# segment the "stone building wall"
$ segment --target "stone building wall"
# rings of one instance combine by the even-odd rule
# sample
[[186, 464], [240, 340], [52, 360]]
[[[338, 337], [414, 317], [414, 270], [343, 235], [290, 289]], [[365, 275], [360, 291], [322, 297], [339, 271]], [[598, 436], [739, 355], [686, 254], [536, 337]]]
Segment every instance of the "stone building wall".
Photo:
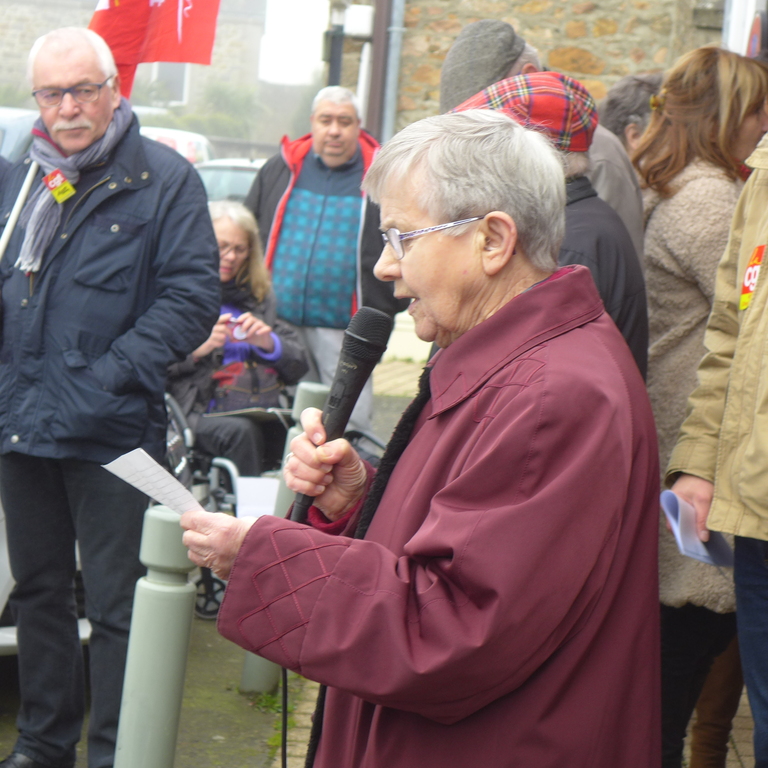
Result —
[[[53, 29], [64, 26], [87, 26], [95, 8], [95, 0], [38, 0], [34, 3], [23, 0], [0, 0], [0, 42], [3, 54], [0, 58], [0, 85], [21, 90], [30, 90], [26, 78], [26, 63], [29, 50], [33, 42], [40, 36]], [[30, 106], [34, 103], [30, 97]]]
[[509, 22], [542, 55], [542, 62], [550, 68], [570, 75], [583, 82], [597, 100], [601, 100], [609, 86], [626, 74], [661, 70], [669, 66], [681, 53], [701, 45], [721, 42], [718, 30], [700, 30], [693, 26], [693, 0], [411, 0], [407, 3], [401, 67], [397, 126], [398, 130], [411, 122], [438, 113], [440, 68], [446, 52], [463, 26], [478, 19], [495, 18]]

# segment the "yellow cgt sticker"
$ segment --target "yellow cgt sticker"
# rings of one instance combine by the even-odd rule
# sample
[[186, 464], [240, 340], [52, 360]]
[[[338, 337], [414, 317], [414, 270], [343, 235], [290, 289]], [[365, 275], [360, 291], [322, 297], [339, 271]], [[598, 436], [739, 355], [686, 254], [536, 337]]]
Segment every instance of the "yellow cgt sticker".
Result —
[[766, 245], [760, 245], [755, 248], [750, 259], [744, 274], [739, 305], [739, 310], [744, 310], [750, 305], [757, 283], [760, 267], [762, 263]]
[[55, 199], [57, 203], [61, 204], [75, 194], [75, 189], [59, 169], [56, 169], [49, 174], [43, 177], [42, 181], [49, 190]]

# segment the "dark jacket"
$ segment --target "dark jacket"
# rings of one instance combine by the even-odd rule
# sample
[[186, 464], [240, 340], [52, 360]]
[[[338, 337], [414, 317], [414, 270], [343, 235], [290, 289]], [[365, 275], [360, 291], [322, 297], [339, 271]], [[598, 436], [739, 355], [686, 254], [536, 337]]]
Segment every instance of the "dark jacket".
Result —
[[[309, 368], [306, 351], [297, 331], [290, 324], [277, 318], [277, 302], [274, 294], [271, 290], [260, 303], [254, 298], [254, 306], [242, 307], [240, 311], [248, 311], [272, 327], [274, 333], [280, 338], [282, 353], [278, 361], [268, 361], [260, 356], [258, 348], [253, 347], [252, 359], [262, 371], [258, 379], [263, 385], [270, 381], [278, 385], [295, 385]], [[171, 365], [168, 370], [168, 391], [177, 401], [186, 416], [205, 413], [209, 408], [210, 400], [215, 397], [216, 383], [212, 376], [221, 366], [223, 351], [218, 349], [197, 361], [190, 353], [185, 360]], [[266, 407], [266, 403], [254, 402], [255, 407]], [[194, 428], [194, 418], [189, 423]]]
[[[292, 142], [284, 136], [281, 145], [281, 153], [270, 158], [260, 170], [245, 201], [245, 205], [256, 215], [265, 252], [265, 263], [271, 268], [286, 205], [305, 158], [312, 149], [312, 138], [309, 134]], [[379, 281], [372, 273], [383, 247], [379, 226], [379, 208], [363, 195], [364, 207], [357, 259], [357, 290], [350, 307], [350, 317], [361, 306], [369, 306], [393, 315], [407, 308], [409, 301], [394, 299], [392, 284]], [[369, 168], [378, 147], [377, 141], [363, 130], [359, 140], [365, 171]]]
[[557, 259], [560, 265], [582, 264], [588, 267], [608, 313], [623, 335], [644, 378], [647, 371], [648, 344], [649, 334], [645, 285], [640, 263], [627, 229], [616, 212], [607, 203], [600, 199], [587, 177], [579, 177], [567, 182], [566, 224], [564, 240]]
[[[160, 459], [164, 452], [166, 418], [163, 397], [166, 369], [173, 360], [183, 358], [207, 338], [219, 312], [218, 250], [201, 181], [190, 164], [169, 148], [141, 137], [136, 118], [106, 164], [92, 172], [97, 180], [71, 209], [45, 254], [40, 272], [29, 278], [14, 267], [25, 231], [18, 225], [0, 267], [4, 322], [0, 364], [0, 452], [15, 451], [35, 456], [107, 462], [139, 446]], [[0, 215], [5, 222], [28, 168], [28, 158], [11, 169], [0, 205]]]

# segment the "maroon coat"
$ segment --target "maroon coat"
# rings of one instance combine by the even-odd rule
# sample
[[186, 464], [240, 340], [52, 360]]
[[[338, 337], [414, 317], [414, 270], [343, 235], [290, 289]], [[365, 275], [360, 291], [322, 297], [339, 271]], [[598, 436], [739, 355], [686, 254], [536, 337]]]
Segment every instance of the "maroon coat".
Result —
[[219, 617], [220, 632], [250, 650], [328, 686], [323, 733], [314, 768], [654, 768], [659, 765], [659, 661], [657, 576], [658, 474], [655, 430], [643, 382], [626, 344], [604, 311], [587, 268], [571, 267], [522, 294], [438, 355], [431, 378], [432, 396], [392, 477], [365, 540], [353, 540], [276, 518], [261, 518], [251, 529], [236, 560]]

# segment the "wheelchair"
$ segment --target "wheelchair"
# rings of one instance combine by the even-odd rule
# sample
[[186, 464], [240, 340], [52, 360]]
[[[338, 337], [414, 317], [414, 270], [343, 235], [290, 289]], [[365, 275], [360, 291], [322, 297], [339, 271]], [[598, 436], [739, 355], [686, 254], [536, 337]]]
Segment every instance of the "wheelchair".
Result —
[[[168, 425], [167, 429], [165, 465], [169, 472], [192, 492], [205, 511], [237, 514], [238, 500], [237, 496], [240, 474], [235, 463], [225, 457], [209, 455], [196, 448], [194, 432], [178, 402], [167, 392], [165, 398]], [[295, 424], [292, 409], [287, 407], [274, 407], [266, 409], [253, 409], [263, 426], [267, 426], [269, 435], [265, 460], [266, 469], [261, 476], [277, 478], [281, 476], [282, 459], [289, 431]], [[195, 614], [198, 618], [211, 620], [216, 618], [227, 585], [205, 568], [200, 568], [194, 584], [196, 588]], [[386, 445], [375, 434], [350, 429], [344, 435], [363, 458], [376, 466]]]

